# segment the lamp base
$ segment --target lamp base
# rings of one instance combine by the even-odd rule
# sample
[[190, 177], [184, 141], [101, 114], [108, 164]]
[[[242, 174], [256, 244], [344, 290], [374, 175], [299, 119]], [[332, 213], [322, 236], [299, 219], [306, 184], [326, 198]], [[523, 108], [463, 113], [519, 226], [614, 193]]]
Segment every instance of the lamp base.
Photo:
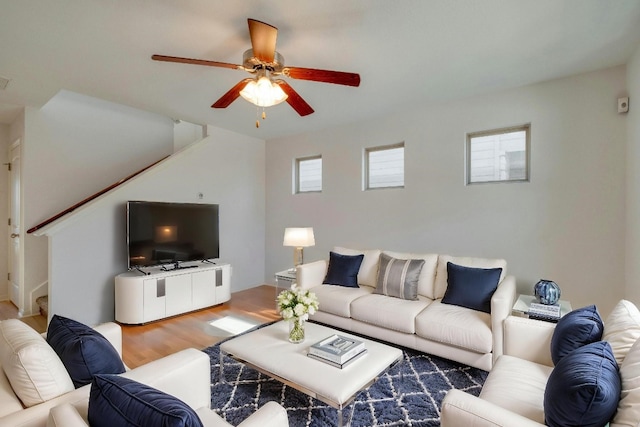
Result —
[[294, 250], [294, 269], [295, 271], [295, 267], [304, 263], [303, 260], [303, 247], [296, 247]]

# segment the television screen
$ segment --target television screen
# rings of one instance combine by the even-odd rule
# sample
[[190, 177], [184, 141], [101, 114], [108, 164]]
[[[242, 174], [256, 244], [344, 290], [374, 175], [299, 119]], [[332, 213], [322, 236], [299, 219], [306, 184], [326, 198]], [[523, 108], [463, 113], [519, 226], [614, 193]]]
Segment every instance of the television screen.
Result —
[[189, 261], [219, 258], [219, 228], [218, 205], [210, 204], [172, 203], [137, 201], [128, 201], [127, 206], [127, 236], [129, 268], [154, 266], [165, 264], [178, 264], [182, 262]]

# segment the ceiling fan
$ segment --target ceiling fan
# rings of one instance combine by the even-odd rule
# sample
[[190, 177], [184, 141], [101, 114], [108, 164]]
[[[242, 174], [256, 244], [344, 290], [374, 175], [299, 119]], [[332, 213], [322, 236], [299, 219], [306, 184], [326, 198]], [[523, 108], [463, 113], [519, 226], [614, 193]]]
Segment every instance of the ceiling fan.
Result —
[[[360, 75], [355, 73], [306, 68], [285, 66], [283, 56], [276, 51], [277, 28], [264, 22], [252, 19], [248, 19], [249, 32], [252, 48], [244, 52], [242, 65], [206, 60], [160, 55], [153, 55], [151, 59], [159, 61], [192, 64], [226, 68], [246, 71], [254, 75], [239, 82], [217, 100], [211, 107], [216, 108], [226, 108], [240, 96], [259, 107], [265, 107], [275, 105], [285, 100], [300, 116], [307, 116], [315, 111], [285, 80], [271, 78], [278, 76], [282, 76], [298, 79], [358, 87], [360, 83]], [[257, 120], [256, 127], [260, 126]]]

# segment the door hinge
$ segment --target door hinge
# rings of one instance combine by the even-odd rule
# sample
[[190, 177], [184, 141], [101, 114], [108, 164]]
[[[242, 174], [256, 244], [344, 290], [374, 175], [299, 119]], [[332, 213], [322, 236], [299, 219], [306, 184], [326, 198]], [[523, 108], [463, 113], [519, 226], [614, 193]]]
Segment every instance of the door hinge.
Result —
[[11, 226], [11, 218], [8, 218], [8, 225]]
[[11, 273], [8, 273], [7, 276], [8, 281], [12, 280], [11, 279]]
[[4, 165], [6, 165], [8, 169], [8, 171], [11, 171], [12, 170], [10, 161], [9, 163], [4, 163]]

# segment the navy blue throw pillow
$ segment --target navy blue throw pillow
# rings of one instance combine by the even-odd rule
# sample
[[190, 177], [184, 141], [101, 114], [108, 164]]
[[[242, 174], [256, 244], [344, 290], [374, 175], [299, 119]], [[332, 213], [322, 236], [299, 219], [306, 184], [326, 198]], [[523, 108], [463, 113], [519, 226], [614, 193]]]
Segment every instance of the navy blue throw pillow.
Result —
[[119, 374], [125, 372], [125, 367], [117, 351], [105, 337], [95, 330], [77, 321], [60, 316], [54, 314], [47, 330], [47, 341], [61, 359], [73, 382], [75, 387], [78, 388], [91, 382], [94, 375], [99, 374]]
[[467, 267], [458, 265], [448, 262], [447, 267], [448, 283], [442, 303], [455, 305], [487, 313], [491, 313], [491, 299], [493, 294], [497, 288], [500, 278], [502, 272], [502, 268], [494, 268], [488, 269]]
[[599, 427], [604, 426], [614, 415], [617, 409], [621, 391], [621, 382], [616, 361], [609, 343], [605, 341], [598, 341], [578, 348], [562, 358], [552, 371], [547, 382], [544, 395], [544, 409], [546, 425], [552, 427], [570, 426]]
[[330, 258], [326, 276], [322, 284], [338, 285], [341, 286], [358, 288], [358, 281], [357, 277], [364, 255], [344, 255], [333, 252], [330, 252]]
[[604, 325], [595, 305], [591, 305], [570, 312], [561, 318], [558, 322], [552, 336], [550, 349], [552, 358], [554, 365], [557, 365], [562, 358], [574, 350], [587, 344], [601, 340], [604, 329]]
[[166, 393], [124, 377], [113, 375], [96, 375], [91, 385], [88, 410], [88, 422], [93, 427], [153, 427], [157, 426], [170, 427], [203, 427], [202, 423], [195, 412], [186, 403]]

